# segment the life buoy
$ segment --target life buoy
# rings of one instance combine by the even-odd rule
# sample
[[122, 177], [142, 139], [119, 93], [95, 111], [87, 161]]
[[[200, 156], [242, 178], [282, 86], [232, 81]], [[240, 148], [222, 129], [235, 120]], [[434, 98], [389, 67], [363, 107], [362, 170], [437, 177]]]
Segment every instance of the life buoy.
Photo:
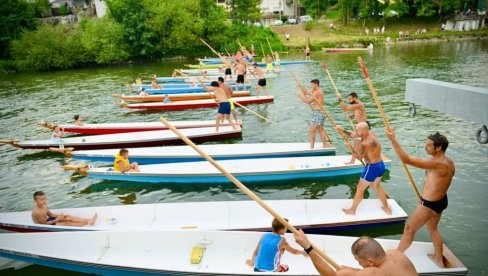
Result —
[[487, 144], [488, 142], [488, 130], [486, 126], [487, 125], [483, 125], [482, 127], [478, 129], [476, 133], [476, 137], [477, 141], [481, 144]]
[[409, 115], [413, 117], [414, 116], [416, 115], [416, 105], [414, 103], [410, 103], [409, 106]]

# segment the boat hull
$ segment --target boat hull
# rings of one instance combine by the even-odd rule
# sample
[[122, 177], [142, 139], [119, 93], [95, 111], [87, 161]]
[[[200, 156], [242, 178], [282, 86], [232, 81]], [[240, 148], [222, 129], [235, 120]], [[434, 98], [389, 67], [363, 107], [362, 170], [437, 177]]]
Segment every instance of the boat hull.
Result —
[[[183, 101], [192, 100], [213, 99], [213, 93], [204, 92], [206, 93], [190, 93], [174, 94], [168, 95], [171, 101]], [[127, 95], [121, 95], [119, 99], [126, 101], [149, 102], [162, 102], [165, 96], [160, 94], [158, 95], [139, 96], [137, 95], [133, 96]], [[237, 91], [233, 93], [233, 97], [245, 97], [250, 96], [251, 93], [248, 91]]]
[[[167, 94], [190, 93], [198, 93], [207, 92], [201, 87], [183, 87], [179, 88], [173, 88], [153, 89], [146, 89], [146, 92], [151, 95], [154, 94]], [[252, 88], [252, 85], [248, 84], [244, 84], [244, 89], [248, 89]], [[237, 90], [235, 85], [230, 85], [233, 90]], [[239, 89], [242, 89], [242, 86], [240, 84]]]
[[[145, 109], [168, 110], [182, 110], [202, 108], [215, 108], [219, 105], [213, 100], [198, 100], [196, 101], [183, 101], [167, 103], [151, 103], [129, 104], [123, 106], [131, 109]], [[238, 103], [242, 105], [259, 104], [266, 103], [270, 103], [274, 101], [274, 96], [262, 96], [258, 97], [254, 96], [249, 97], [244, 97], [234, 98], [233, 100]]]

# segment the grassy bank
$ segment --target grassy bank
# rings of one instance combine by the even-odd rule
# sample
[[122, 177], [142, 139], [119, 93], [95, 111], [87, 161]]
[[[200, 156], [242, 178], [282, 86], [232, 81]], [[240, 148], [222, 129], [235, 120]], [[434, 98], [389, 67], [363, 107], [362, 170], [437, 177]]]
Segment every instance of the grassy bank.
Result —
[[[362, 20], [356, 20], [352, 21], [346, 26], [339, 20], [332, 19], [320, 20], [311, 24], [307, 24], [276, 26], [271, 27], [280, 35], [280, 38], [284, 45], [290, 48], [299, 48], [304, 46], [309, 39], [313, 50], [319, 50], [323, 47], [364, 47], [370, 43], [375, 45], [384, 44], [389, 36], [391, 42], [403, 42], [415, 40], [453, 40], [461, 38], [488, 38], [488, 30], [458, 31], [441, 31], [441, 22], [437, 19], [428, 18], [424, 19], [388, 18], [389, 19], [370, 20], [366, 21]], [[385, 30], [384, 34], [373, 35], [373, 28], [381, 28], [384, 24]], [[400, 30], [404, 32], [408, 31], [410, 35], [408, 39], [399, 37]], [[416, 30], [426, 29], [425, 34], [416, 34]], [[290, 40], [286, 42], [285, 37], [286, 33], [290, 34]], [[333, 31], [328, 27], [331, 23], [336, 27]], [[369, 28], [369, 35], [365, 35], [365, 28]]]

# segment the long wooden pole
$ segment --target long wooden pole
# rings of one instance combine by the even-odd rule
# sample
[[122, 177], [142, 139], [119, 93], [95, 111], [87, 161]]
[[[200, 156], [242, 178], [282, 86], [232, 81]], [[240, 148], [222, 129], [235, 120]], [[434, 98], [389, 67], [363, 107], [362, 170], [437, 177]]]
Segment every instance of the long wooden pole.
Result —
[[263, 55], [263, 61], [266, 57], [266, 56], [263, 45], [260, 41], [260, 43]]
[[267, 42], [270, 49], [271, 55], [273, 59], [274, 61], [275, 59], [271, 45], [269, 40], [267, 36], [266, 38]]
[[[166, 125], [170, 129], [181, 139], [187, 144], [191, 147], [210, 163], [224, 175], [233, 183], [247, 195], [262, 207], [275, 218], [281, 223], [287, 227], [291, 232], [295, 234], [299, 234], [299, 231], [262, 200], [253, 192], [249, 189], [236, 178], [221, 166], [211, 157], [203, 151], [170, 123], [165, 119], [161, 117], [160, 119], [162, 123]], [[316, 252], [331, 266], [336, 270], [340, 268], [338, 264], [323, 252], [319, 247], [315, 245], [310, 242]]]
[[[392, 129], [391, 128], [387, 119], [383, 108], [370, 78], [364, 63], [361, 57], [358, 57], [358, 60], [369, 87], [382, 118], [387, 129], [388, 130]], [[420, 194], [413, 178], [410, 171], [405, 163], [402, 160], [402, 166], [406, 174], [409, 179], [410, 183], [415, 194], [416, 194], [417, 200], [420, 200]]]
[[234, 102], [233, 103], [246, 110], [250, 112], [260, 118], [266, 121], [267, 122], [271, 123], [275, 123], [276, 122], [272, 121], [265, 117], [261, 115], [246, 107], [239, 103], [234, 100]]
[[[342, 97], [336, 86], [334, 81], [330, 74], [330, 73], [325, 62], [322, 62], [321, 64], [323, 69], [324, 69], [329, 78], [330, 81], [336, 93], [336, 97], [339, 99], [343, 98]], [[346, 110], [344, 110], [345, 113], [347, 118], [349, 121], [353, 130], [355, 130], [355, 127], [349, 115], [349, 112]]]

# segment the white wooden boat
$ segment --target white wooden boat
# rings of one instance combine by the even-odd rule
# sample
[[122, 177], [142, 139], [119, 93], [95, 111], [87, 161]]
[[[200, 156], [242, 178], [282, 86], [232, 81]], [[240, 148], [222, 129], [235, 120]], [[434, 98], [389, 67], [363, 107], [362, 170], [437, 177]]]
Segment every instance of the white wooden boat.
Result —
[[[336, 177], [345, 175], [358, 174], [363, 170], [363, 165], [357, 160], [355, 164], [349, 165], [344, 164], [350, 160], [351, 155], [342, 155], [340, 156], [323, 156], [301, 157], [270, 158], [262, 159], [243, 159], [225, 160], [219, 161], [219, 164], [241, 181], [246, 183], [253, 182], [279, 181], [299, 179]], [[112, 167], [88, 168], [86, 171], [90, 177], [100, 179], [128, 181], [168, 184], [172, 183], [189, 184], [220, 183], [230, 183], [230, 181], [208, 162], [188, 162], [161, 164], [145, 165], [139, 166], [140, 172], [136, 172], [122, 173], [114, 171]], [[385, 161], [387, 167], [389, 167], [391, 161]]]
[[[254, 272], [253, 268], [246, 265], [245, 260], [250, 258], [263, 233], [257, 232], [185, 231], [94, 231], [74, 232], [55, 233], [17, 233], [0, 235], [0, 256], [26, 262], [67, 270], [102, 275], [235, 275], [318, 275], [310, 259], [302, 255], [284, 254], [280, 262], [289, 265], [289, 271], [285, 273], [279, 272]], [[440, 268], [426, 255], [433, 252], [433, 244], [424, 242], [414, 242], [406, 253], [420, 275], [467, 275], [468, 270], [462, 263], [446, 246], [444, 247], [445, 257], [450, 264], [450, 268]], [[351, 253], [350, 247], [357, 237], [310, 235], [310, 239], [333, 260], [342, 265], [359, 268], [358, 264]], [[384, 249], [395, 249], [398, 244], [398, 240], [377, 239]], [[299, 248], [291, 234], [286, 234], [285, 238], [292, 247]]]
[[[97, 149], [118, 148], [141, 147], [158, 146], [170, 144], [177, 144], [182, 143], [181, 139], [171, 130], [159, 130], [157, 131], [147, 131], [124, 133], [85, 136], [56, 139], [34, 140], [4, 140], [0, 142], [11, 144], [15, 147], [33, 149], [48, 149], [53, 147], [58, 148], [72, 148], [78, 150]], [[241, 137], [242, 133], [242, 128], [234, 129], [228, 125], [220, 128], [217, 133], [214, 127], [190, 128], [181, 130], [186, 136], [195, 142], [203, 142], [211, 140], [230, 138]]]
[[[69, 208], [52, 210], [56, 213], [64, 213], [84, 217], [91, 217], [94, 213], [98, 213], [98, 219], [93, 226], [78, 227], [36, 224], [32, 222], [30, 211], [20, 212], [0, 213], [0, 229], [18, 232], [84, 231], [123, 230], [175, 230], [188, 229], [233, 231], [237, 230], [254, 231], [271, 231], [270, 226], [271, 216], [262, 208], [253, 201], [220, 201], [215, 202], [195, 202], [126, 205], [77, 208]], [[392, 215], [387, 215], [380, 209], [381, 203], [376, 199], [366, 199], [362, 201], [355, 216], [345, 215], [341, 209], [349, 207], [351, 203], [351, 199], [332, 199], [306, 200], [272, 200], [265, 202], [287, 217], [294, 218], [294, 223], [308, 232], [320, 233], [335, 232], [345, 230], [400, 224], [404, 225], [407, 215], [394, 199], [389, 199], [389, 205], [392, 210]]]
[[[336, 147], [323, 148], [317, 143], [314, 149], [310, 149], [309, 143], [254, 143], [250, 144], [218, 144], [202, 145], [198, 147], [217, 160], [238, 159], [261, 158], [295, 157], [302, 156], [310, 156], [331, 155], [335, 154]], [[128, 149], [130, 154], [130, 161], [140, 164], [154, 164], [169, 163], [186, 162], [205, 161], [195, 150], [188, 146], [166, 146], [164, 147], [134, 148]], [[70, 157], [81, 160], [86, 160], [96, 162], [106, 162], [113, 163], [115, 154], [119, 151], [116, 149], [107, 149], [105, 150], [98, 150], [76, 151], [70, 152]]]
[[[93, 135], [137, 132], [145, 131], [164, 130], [168, 130], [168, 127], [158, 121], [156, 122], [139, 122], [117, 123], [84, 124], [83, 126], [79, 126], [72, 124], [62, 124], [56, 125], [65, 130], [65, 132], [82, 134]], [[209, 127], [215, 127], [215, 120], [199, 121], [172, 121], [172, 123], [177, 129], [181, 129]], [[55, 124], [47, 122], [42, 122], [38, 124], [53, 130]], [[226, 120], [221, 126], [228, 126], [230, 125]], [[242, 123], [240, 120], [239, 123], [242, 127]]]

